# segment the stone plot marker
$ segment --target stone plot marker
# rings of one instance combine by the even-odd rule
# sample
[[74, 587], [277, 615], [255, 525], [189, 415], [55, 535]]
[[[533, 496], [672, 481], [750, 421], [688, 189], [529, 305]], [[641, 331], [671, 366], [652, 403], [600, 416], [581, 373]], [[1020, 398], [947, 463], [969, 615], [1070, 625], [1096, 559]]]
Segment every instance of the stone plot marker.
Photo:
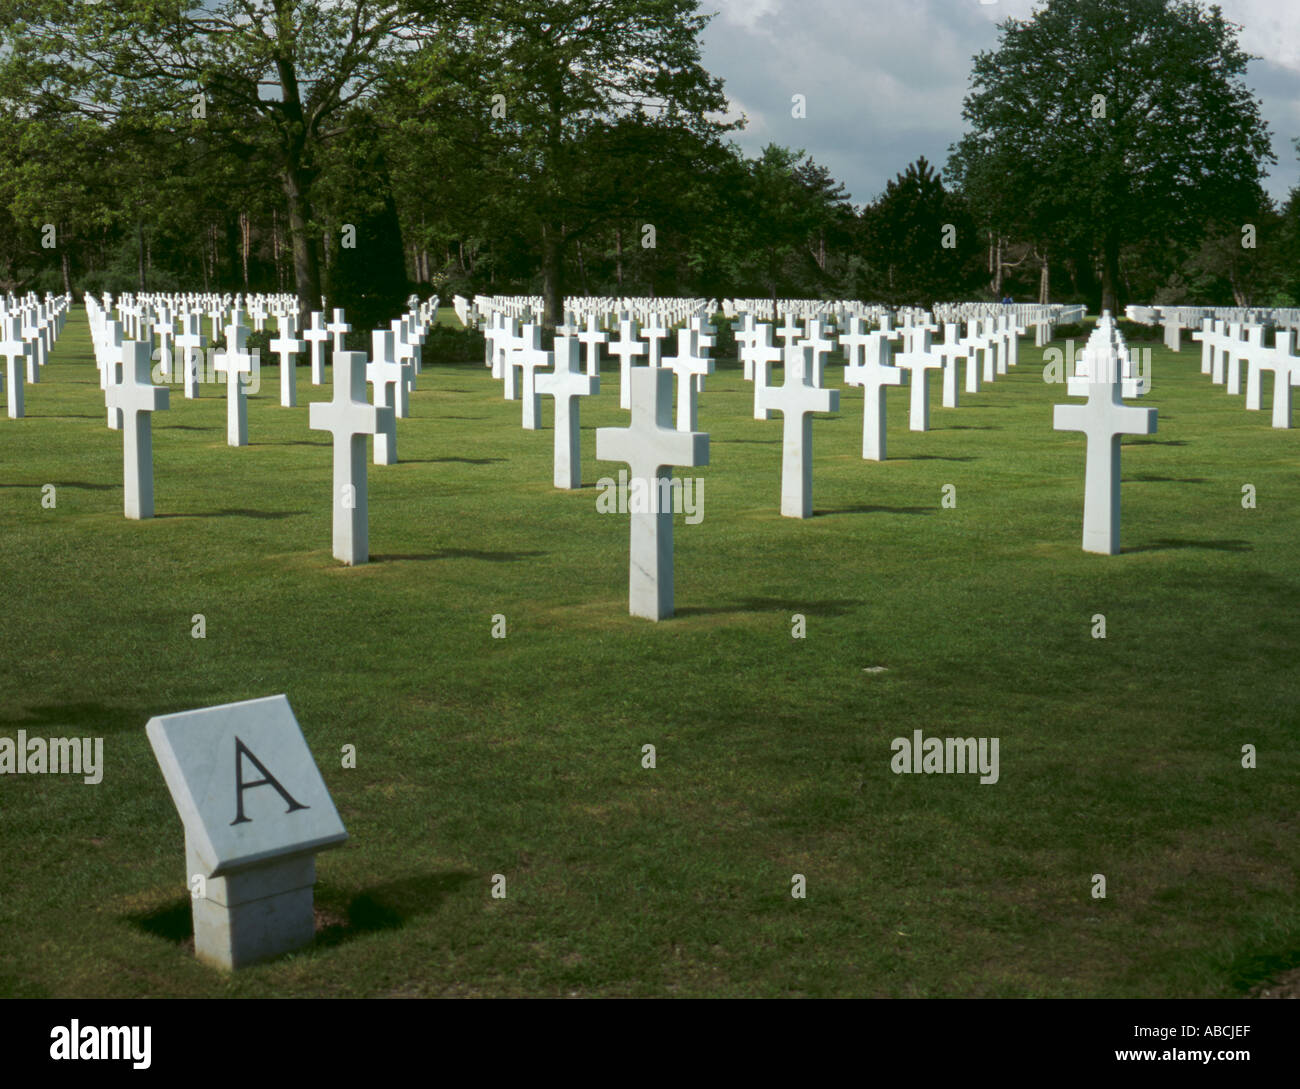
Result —
[[368, 563], [368, 516], [366, 435], [375, 435], [377, 441], [393, 421], [393, 409], [369, 405], [366, 396], [366, 354], [361, 352], [340, 352], [335, 354], [333, 364], [333, 401], [311, 403], [309, 410], [310, 429], [330, 431], [333, 435], [333, 555], [347, 566]]
[[226, 375], [227, 395], [227, 441], [229, 446], [242, 447], [248, 444], [247, 402], [245, 385], [242, 378], [253, 374], [253, 356], [247, 351], [248, 328], [236, 321], [226, 327], [226, 349], [215, 361], [213, 370]]
[[891, 364], [892, 350], [889, 331], [881, 330], [864, 334], [862, 361], [851, 358], [845, 368], [844, 384], [861, 386], [864, 391], [864, 423], [862, 453], [864, 460], [886, 461], [887, 448], [885, 387], [901, 385], [903, 372]]
[[185, 830], [187, 882], [191, 894], [196, 956], [207, 964], [233, 970], [306, 945], [314, 936], [313, 897], [316, 852], [343, 843], [348, 836], [285, 695], [154, 717], [147, 723], [146, 732]]
[[695, 467], [709, 464], [709, 436], [705, 433], [680, 432], [673, 427], [673, 372], [657, 367], [633, 367], [631, 373], [631, 425], [627, 428], [599, 428], [596, 435], [598, 460], [627, 462], [632, 473], [629, 490], [638, 489], [644, 501], [633, 509], [633, 497], [629, 494], [630, 526], [629, 614], [657, 620], [673, 615], [673, 515], [671, 499], [671, 470], [673, 466]]

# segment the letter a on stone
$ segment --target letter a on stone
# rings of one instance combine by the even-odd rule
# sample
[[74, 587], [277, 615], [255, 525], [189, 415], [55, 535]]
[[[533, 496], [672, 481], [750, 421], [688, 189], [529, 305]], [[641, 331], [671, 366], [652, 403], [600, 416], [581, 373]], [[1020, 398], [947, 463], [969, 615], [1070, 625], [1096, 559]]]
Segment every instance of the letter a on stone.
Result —
[[316, 852], [342, 843], [348, 837], [285, 695], [154, 717], [147, 725], [148, 737], [185, 830], [187, 888], [201, 877], [204, 895], [192, 899], [196, 956], [222, 968], [236, 968], [306, 944], [314, 937], [313, 892]]

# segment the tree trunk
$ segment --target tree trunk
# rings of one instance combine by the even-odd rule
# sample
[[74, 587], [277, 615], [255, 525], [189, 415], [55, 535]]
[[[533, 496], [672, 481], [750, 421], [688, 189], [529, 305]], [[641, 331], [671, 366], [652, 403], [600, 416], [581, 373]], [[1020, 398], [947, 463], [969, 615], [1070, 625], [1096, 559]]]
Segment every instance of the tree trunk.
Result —
[[251, 236], [251, 223], [246, 210], [241, 210], [239, 217], [242, 273], [242, 280], [245, 293], [249, 290], [249, 276], [248, 267]]
[[1050, 274], [1049, 263], [1047, 254], [1043, 254], [1041, 258], [1041, 265], [1038, 303], [1044, 305], [1048, 304], [1050, 300]]
[[311, 211], [305, 171], [291, 164], [284, 172], [282, 181], [287, 204], [289, 231], [293, 254], [296, 293], [305, 315], [320, 307], [321, 287], [320, 270], [313, 238], [308, 234]]
[[1116, 317], [1119, 312], [1119, 239], [1114, 236], [1108, 236], [1103, 245], [1102, 292], [1101, 308], [1103, 312], [1108, 311]]
[[143, 225], [141, 221], [137, 221], [137, 256], [138, 290], [143, 293], [146, 289], [146, 281]]
[[71, 294], [70, 267], [69, 255], [66, 246], [61, 247], [61, 258], [62, 274], [65, 293]]
[[1003, 257], [1004, 247], [1002, 235], [998, 234], [996, 241], [994, 283], [994, 295], [999, 302], [1003, 296], [1003, 280], [1004, 266]]
[[621, 297], [623, 290], [623, 254], [621, 238], [621, 227], [615, 227], [616, 275], [616, 280], [619, 294]]
[[553, 333], [557, 325], [563, 321], [564, 286], [563, 282], [564, 244], [562, 229], [552, 224], [543, 225], [542, 240], [542, 267], [544, 308], [543, 325], [547, 332]]

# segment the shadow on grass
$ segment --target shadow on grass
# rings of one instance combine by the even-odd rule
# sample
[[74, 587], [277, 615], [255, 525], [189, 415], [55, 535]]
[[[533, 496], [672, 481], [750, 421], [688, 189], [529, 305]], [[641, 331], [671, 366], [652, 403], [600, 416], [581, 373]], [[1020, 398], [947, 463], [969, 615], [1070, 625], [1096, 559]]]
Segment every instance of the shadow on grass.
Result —
[[711, 442], [718, 444], [747, 444], [778, 445], [784, 441], [780, 438], [764, 439], [738, 439], [711, 439]]
[[26, 707], [7, 706], [0, 718], [0, 728], [24, 729], [31, 736], [50, 734], [57, 735], [70, 733], [78, 736], [97, 735], [131, 729], [142, 730], [147, 719], [136, 710], [110, 707], [102, 703], [84, 701], [71, 703], [37, 705]]
[[1187, 440], [1158, 440], [1144, 439], [1142, 440], [1135, 440], [1125, 443], [1124, 445], [1136, 446], [1151, 445], [1174, 446], [1181, 447], [1189, 444]]
[[40, 419], [105, 419], [105, 413], [83, 414], [46, 414], [28, 413], [24, 413], [25, 418]]
[[547, 555], [541, 551], [506, 551], [494, 552], [466, 549], [445, 549], [438, 552], [425, 554], [386, 554], [380, 555], [372, 554], [370, 558], [371, 562], [411, 561], [427, 561], [458, 558], [483, 560], [489, 562], [516, 562], [524, 559]]
[[[349, 897], [346, 892], [322, 883], [316, 884], [314, 898], [317, 934], [308, 949], [333, 947], [364, 934], [401, 928], [410, 919], [432, 912], [452, 893], [478, 876], [463, 870], [412, 876], [365, 889]], [[190, 898], [182, 897], [146, 912], [124, 916], [123, 921], [152, 936], [192, 949], [194, 935]]]
[[[73, 482], [69, 481], [61, 482], [52, 482], [56, 488], [75, 488], [96, 491], [121, 490], [122, 486], [120, 483], [112, 484], [103, 484], [84, 482]], [[0, 484], [0, 488], [11, 488], [16, 489], [25, 488], [38, 489], [43, 488], [45, 484]]]
[[1203, 541], [1173, 538], [1162, 538], [1140, 545], [1122, 548], [1124, 553], [1135, 553], [1155, 551], [1191, 549], [1227, 552], [1246, 552], [1253, 551], [1253, 545], [1248, 541], [1236, 539], [1228, 540], [1207, 540]]
[[1185, 484], [1202, 484], [1209, 483], [1208, 478], [1178, 478], [1147, 474], [1123, 477], [1123, 482], [1165, 482]]
[[158, 424], [160, 430], [203, 431], [210, 431], [218, 429], [217, 425], [207, 426], [172, 424]]
[[423, 464], [456, 463], [475, 465], [484, 465], [506, 461], [507, 459], [496, 457], [473, 458], [454, 456], [423, 459], [401, 459], [405, 464]]
[[154, 515], [159, 519], [188, 518], [241, 517], [263, 520], [279, 520], [307, 514], [307, 511], [261, 511], [246, 509], [228, 509], [220, 511], [204, 512], [172, 513], [163, 513]]
[[272, 442], [250, 442], [245, 445], [251, 447], [275, 447], [287, 445], [301, 445], [317, 447], [328, 447], [332, 445], [331, 440], [327, 439], [321, 441], [311, 440], [284, 440]]
[[1002, 430], [1003, 428], [997, 425], [949, 425], [942, 427], [936, 429], [938, 430]]
[[798, 612], [823, 616], [839, 616], [861, 606], [863, 602], [856, 599], [835, 599], [815, 601], [759, 597], [750, 597], [731, 605], [719, 606], [687, 606], [675, 608], [674, 615], [679, 617], [716, 615], [732, 613], [746, 613], [771, 610], [786, 613]]
[[877, 505], [860, 504], [852, 506], [819, 510], [814, 511], [815, 515], [862, 514], [878, 513], [920, 515], [929, 515], [935, 513], [935, 508], [921, 507], [897, 507]]
[[938, 460], [954, 462], [971, 462], [979, 459], [974, 456], [951, 456], [925, 454], [921, 455], [901, 456], [890, 455], [888, 460], [901, 461], [924, 460]]
[[1283, 975], [1300, 968], [1300, 948], [1285, 953], [1260, 955], [1240, 958], [1233, 964], [1230, 970], [1232, 987], [1240, 993], [1260, 991]]

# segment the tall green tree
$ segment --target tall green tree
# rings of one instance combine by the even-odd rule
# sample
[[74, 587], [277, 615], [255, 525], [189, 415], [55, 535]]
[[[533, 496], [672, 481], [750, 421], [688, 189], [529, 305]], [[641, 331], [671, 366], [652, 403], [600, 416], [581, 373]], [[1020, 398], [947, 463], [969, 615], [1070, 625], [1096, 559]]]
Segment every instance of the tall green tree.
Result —
[[6, 0], [0, 4], [0, 101], [23, 113], [62, 113], [175, 133], [200, 120], [212, 138], [269, 165], [281, 189], [293, 253], [296, 289], [305, 305], [318, 305], [321, 276], [312, 203], [322, 146], [342, 133], [341, 116], [348, 107], [367, 99], [414, 37], [438, 30], [436, 12], [404, 2], [305, 0], [117, 0], [112, 4], [67, 0]]
[[963, 113], [972, 130], [954, 147], [948, 173], [990, 202], [992, 217], [1035, 240], [1076, 248], [1082, 242], [1102, 265], [1101, 306], [1116, 312], [1119, 305], [1121, 247], [1130, 239], [1160, 238], [1171, 246], [1191, 248], [1210, 215], [1237, 220], [1253, 208], [1266, 161], [1275, 161], [1257, 100], [1242, 81], [1249, 58], [1238, 45], [1238, 27], [1225, 19], [1220, 8], [1192, 0], [1050, 0], [1028, 19], [1001, 22], [999, 48], [976, 56]]

